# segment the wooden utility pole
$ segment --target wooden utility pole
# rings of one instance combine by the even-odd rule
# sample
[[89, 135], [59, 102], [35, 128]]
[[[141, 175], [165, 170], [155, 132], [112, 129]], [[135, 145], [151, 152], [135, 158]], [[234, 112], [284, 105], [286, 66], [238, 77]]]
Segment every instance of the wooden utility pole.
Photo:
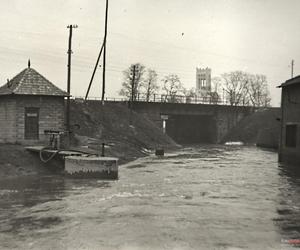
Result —
[[130, 114], [129, 123], [131, 126], [133, 122], [132, 121], [132, 115], [133, 103], [135, 99], [134, 100], [135, 90], [135, 78], [136, 70], [136, 66], [135, 64], [131, 66], [130, 71], [131, 69], [130, 75], [132, 75], [131, 86], [131, 90], [130, 107]]
[[133, 106], [134, 97], [135, 93], [135, 77], [136, 69], [136, 65], [133, 65], [132, 68], [132, 72], [133, 70], [132, 75], [131, 90], [131, 106]]
[[291, 63], [291, 78], [293, 78], [294, 70], [294, 60], [292, 60]]
[[73, 28], [77, 28], [79, 26], [75, 25], [70, 25], [66, 27], [69, 29], [69, 35], [68, 52], [68, 63], [67, 68], [68, 66], [67, 81], [67, 91], [68, 95], [67, 99], [67, 103], [66, 128], [69, 133], [70, 131], [70, 99], [71, 81], [71, 59], [72, 49], [71, 51], [72, 43], [72, 32]]
[[103, 72], [102, 83], [103, 81], [102, 90], [102, 105], [104, 105], [105, 91], [105, 85], [106, 69], [106, 48], [107, 32], [107, 28], [108, 12], [108, 0], [106, 0], [106, 4], [105, 19], [105, 31], [103, 45]]

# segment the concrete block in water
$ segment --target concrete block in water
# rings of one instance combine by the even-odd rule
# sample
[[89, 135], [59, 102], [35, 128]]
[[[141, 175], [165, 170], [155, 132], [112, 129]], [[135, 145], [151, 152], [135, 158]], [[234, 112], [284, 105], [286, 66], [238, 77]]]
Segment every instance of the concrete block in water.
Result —
[[94, 178], [113, 179], [118, 179], [118, 159], [111, 157], [93, 157], [73, 156], [65, 157], [65, 171], [66, 173], [75, 177], [90, 177]]

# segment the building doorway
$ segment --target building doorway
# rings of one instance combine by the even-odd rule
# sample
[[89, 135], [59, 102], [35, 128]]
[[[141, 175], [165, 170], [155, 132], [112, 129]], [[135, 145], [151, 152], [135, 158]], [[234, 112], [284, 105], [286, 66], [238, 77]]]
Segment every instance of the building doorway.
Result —
[[35, 140], [39, 139], [39, 108], [27, 107], [29, 108], [25, 108], [25, 131], [24, 135], [25, 139], [30, 139]]

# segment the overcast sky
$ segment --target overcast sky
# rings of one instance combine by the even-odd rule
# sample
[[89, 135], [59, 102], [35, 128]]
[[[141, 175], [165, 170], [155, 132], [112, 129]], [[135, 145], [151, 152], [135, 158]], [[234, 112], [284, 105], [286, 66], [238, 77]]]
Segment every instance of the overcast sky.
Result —
[[[109, 13], [107, 51], [107, 97], [116, 97], [120, 89], [123, 76], [122, 72], [131, 64], [138, 62], [156, 70], [160, 78], [173, 72], [179, 75], [185, 87], [195, 87], [196, 83], [195, 75], [196, 67], [211, 67], [212, 77], [234, 70], [242, 70], [252, 73], [266, 74], [274, 105], [278, 106], [280, 102], [280, 90], [276, 89], [277, 85], [290, 78], [290, 60], [295, 59], [294, 75], [300, 74], [300, 0], [109, 0]], [[68, 32], [67, 24], [78, 24], [73, 34], [72, 75], [72, 94], [76, 96], [84, 96], [86, 91], [102, 41], [104, 32], [104, 24], [105, 0], [1, 0], [0, 5], [0, 82], [4, 84], [7, 78], [11, 78], [27, 66], [27, 61], [30, 57], [32, 67], [62, 89], [66, 89]], [[101, 96], [101, 71], [98, 71], [90, 96]]]

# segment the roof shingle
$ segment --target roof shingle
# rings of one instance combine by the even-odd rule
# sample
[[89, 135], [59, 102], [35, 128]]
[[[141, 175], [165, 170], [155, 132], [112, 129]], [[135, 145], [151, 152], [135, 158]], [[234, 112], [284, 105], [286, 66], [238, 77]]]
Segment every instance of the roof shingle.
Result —
[[68, 93], [60, 89], [53, 84], [43, 76], [36, 71], [32, 68], [28, 67], [22, 71], [4, 85], [0, 87], [0, 95], [9, 95], [13, 94], [20, 95], [36, 95], [57, 96], [68, 96]]

